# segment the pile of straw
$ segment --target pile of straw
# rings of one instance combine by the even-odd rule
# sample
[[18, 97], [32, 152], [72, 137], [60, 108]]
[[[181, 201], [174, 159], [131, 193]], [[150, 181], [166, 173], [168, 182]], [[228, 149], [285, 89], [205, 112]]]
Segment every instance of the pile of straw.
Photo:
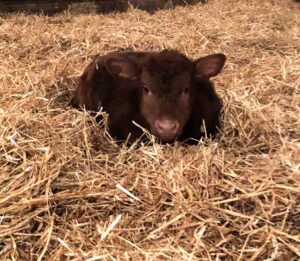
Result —
[[[300, 5], [292, 0], [259, 1], [211, 0], [208, 4], [177, 8], [169, 11], [160, 11], [153, 15], [133, 9], [126, 13], [105, 15], [72, 15], [67, 13], [55, 17], [16, 15], [0, 18], [0, 260], [225, 260], [300, 260], [300, 99]], [[104, 54], [120, 48], [131, 48], [135, 50], [160, 50], [166, 48], [175, 48], [192, 58], [216, 52], [223, 52], [229, 57], [223, 73], [215, 79], [217, 90], [224, 101], [224, 117], [221, 132], [215, 140], [203, 140], [196, 146], [171, 145], [117, 146], [88, 113], [69, 108], [68, 101], [84, 68], [96, 53]]]

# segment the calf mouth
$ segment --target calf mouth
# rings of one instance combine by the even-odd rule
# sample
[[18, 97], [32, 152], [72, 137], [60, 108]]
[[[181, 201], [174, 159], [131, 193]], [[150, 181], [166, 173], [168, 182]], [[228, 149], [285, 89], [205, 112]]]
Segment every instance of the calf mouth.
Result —
[[159, 141], [162, 143], [173, 143], [175, 141], [178, 136], [174, 136], [176, 137], [158, 137]]
[[153, 134], [158, 138], [160, 142], [165, 143], [173, 143], [181, 134], [181, 132], [174, 133], [170, 133], [160, 134], [156, 132]]

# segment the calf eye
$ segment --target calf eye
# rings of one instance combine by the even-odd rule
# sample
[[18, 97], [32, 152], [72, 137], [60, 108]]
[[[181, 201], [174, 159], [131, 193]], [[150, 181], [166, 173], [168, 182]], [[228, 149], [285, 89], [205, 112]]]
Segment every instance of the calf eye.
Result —
[[187, 87], [187, 88], [184, 89], [182, 93], [184, 94], [188, 94], [190, 90], [191, 89]]
[[146, 94], [148, 94], [150, 91], [148, 87], [144, 85], [143, 88], [143, 92]]

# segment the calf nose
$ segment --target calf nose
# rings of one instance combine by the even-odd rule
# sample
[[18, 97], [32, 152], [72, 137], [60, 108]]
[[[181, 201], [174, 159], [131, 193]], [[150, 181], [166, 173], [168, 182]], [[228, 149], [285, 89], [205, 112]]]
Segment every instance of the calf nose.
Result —
[[157, 129], [158, 132], [162, 134], [172, 133], [176, 133], [178, 129], [179, 125], [178, 122], [171, 120], [157, 120], [155, 123], [155, 125]]

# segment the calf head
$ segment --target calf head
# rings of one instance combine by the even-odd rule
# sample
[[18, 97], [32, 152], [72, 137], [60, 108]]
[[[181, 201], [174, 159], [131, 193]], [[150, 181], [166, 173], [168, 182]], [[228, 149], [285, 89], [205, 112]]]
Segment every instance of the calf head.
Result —
[[175, 51], [168, 51], [157, 53], [152, 53], [147, 56], [141, 61], [137, 61], [123, 57], [117, 57], [107, 60], [106, 66], [110, 73], [129, 79], [133, 79], [139, 83], [137, 84], [140, 97], [140, 112], [142, 116], [148, 124], [150, 132], [164, 142], [168, 142], [172, 141], [182, 133], [183, 129], [190, 117], [194, 103], [194, 99], [197, 88], [202, 88], [196, 84], [200, 80], [206, 80], [220, 73], [226, 59], [225, 55], [221, 54], [215, 54], [203, 57], [194, 61], [189, 60], [187, 57]]

